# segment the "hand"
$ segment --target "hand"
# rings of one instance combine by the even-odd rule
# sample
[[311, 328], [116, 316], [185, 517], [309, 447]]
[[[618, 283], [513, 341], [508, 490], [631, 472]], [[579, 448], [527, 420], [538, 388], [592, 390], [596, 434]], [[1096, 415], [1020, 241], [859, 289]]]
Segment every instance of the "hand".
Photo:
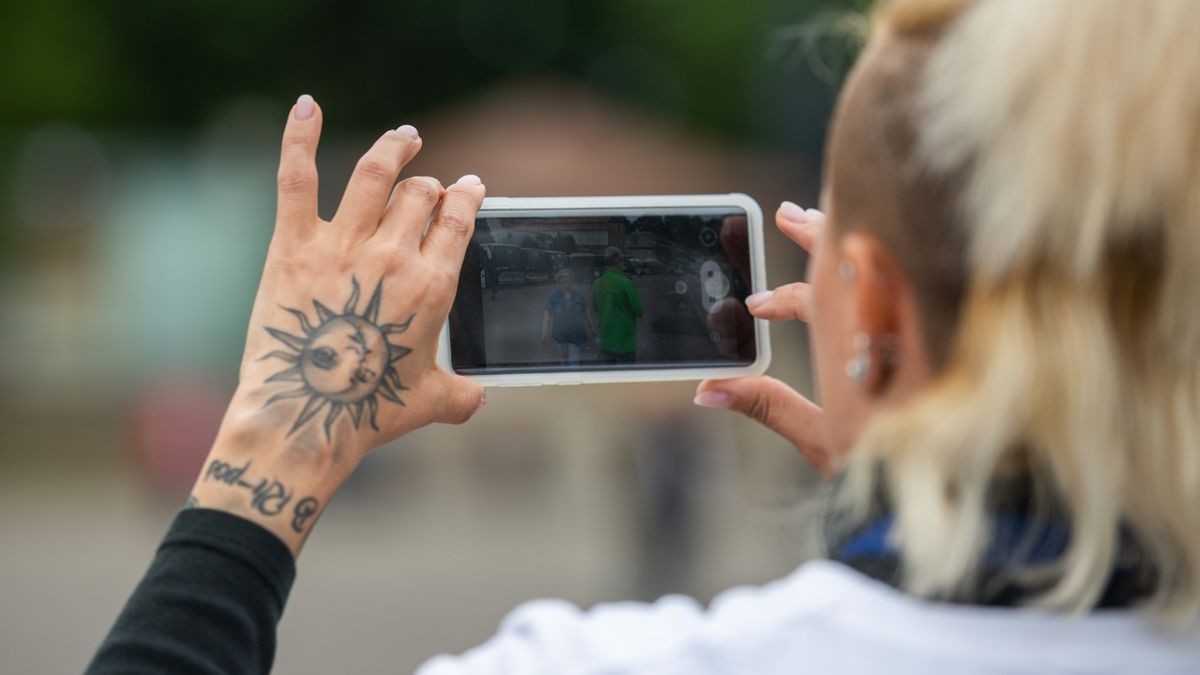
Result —
[[[836, 468], [836, 462], [826, 449], [821, 427], [822, 410], [784, 382], [767, 376], [704, 380], [698, 387], [695, 402], [704, 407], [729, 408], [751, 417], [790, 441], [812, 465], [828, 477]], [[801, 281], [747, 297], [747, 308], [754, 317], [770, 320], [794, 320], [807, 321], [809, 316], [809, 286]], [[825, 216], [812, 208], [806, 212], [786, 201], [776, 213], [776, 224], [782, 232], [812, 255], [821, 230], [825, 224]]]
[[254, 520], [276, 533], [297, 553], [313, 522], [339, 486], [368, 451], [431, 422], [460, 423], [470, 418], [486, 401], [480, 385], [442, 370], [434, 363], [439, 334], [453, 300], [459, 270], [485, 190], [478, 177], [466, 176], [446, 189], [434, 178], [414, 177], [396, 183], [400, 170], [419, 152], [423, 141], [410, 125], [383, 134], [357, 164], [335, 217], [329, 222], [318, 217], [316, 155], [323, 114], [310, 97], [301, 97], [290, 114], [283, 136], [275, 229], [251, 316], [239, 384], [189, 503], [226, 510]]

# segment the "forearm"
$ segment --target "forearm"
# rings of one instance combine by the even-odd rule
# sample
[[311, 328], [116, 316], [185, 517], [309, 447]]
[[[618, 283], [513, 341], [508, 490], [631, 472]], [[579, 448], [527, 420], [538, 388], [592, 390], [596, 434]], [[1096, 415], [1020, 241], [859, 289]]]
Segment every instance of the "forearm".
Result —
[[204, 509], [186, 509], [177, 516], [152, 563], [88, 667], [88, 675], [163, 673], [232, 674], [269, 673], [276, 648], [276, 627], [295, 576], [293, 557], [277, 537], [252, 523], [221, 512]]

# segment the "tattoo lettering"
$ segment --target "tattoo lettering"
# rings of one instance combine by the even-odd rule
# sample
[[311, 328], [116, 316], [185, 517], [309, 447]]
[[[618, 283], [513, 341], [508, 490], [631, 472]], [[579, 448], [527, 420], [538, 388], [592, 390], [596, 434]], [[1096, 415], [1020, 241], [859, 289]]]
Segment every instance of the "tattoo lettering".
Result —
[[228, 463], [218, 460], [213, 460], [209, 465], [205, 475], [205, 480], [212, 479], [231, 485], [249, 486], [242, 479], [242, 477], [251, 465], [251, 461], [247, 461], [246, 464], [240, 467], [235, 467]]
[[282, 483], [276, 480], [269, 481], [262, 479], [250, 489], [252, 493], [251, 506], [265, 515], [278, 515], [291, 499], [291, 494]]
[[231, 486], [247, 489], [252, 493], [250, 505], [264, 515], [271, 516], [279, 514], [285, 508], [292, 498], [292, 493], [279, 480], [262, 478], [254, 484], [243, 478], [252, 464], [252, 459], [239, 467], [220, 460], [211, 460], [204, 474], [204, 480], [214, 480]]
[[376, 414], [380, 397], [402, 406], [404, 402], [397, 393], [409, 389], [401, 383], [394, 364], [413, 351], [410, 347], [389, 343], [388, 336], [401, 334], [408, 330], [415, 316], [411, 315], [402, 323], [379, 323], [382, 283], [381, 279], [363, 310], [358, 312], [360, 286], [356, 278], [352, 277], [352, 292], [340, 315], [318, 301], [313, 300], [317, 322], [314, 326], [306, 312], [288, 307], [282, 307], [296, 318], [303, 335], [296, 335], [268, 326], [266, 331], [288, 349], [271, 351], [259, 359], [279, 359], [291, 365], [265, 379], [267, 383], [282, 382], [298, 383], [297, 388], [275, 394], [265, 402], [264, 407], [286, 399], [307, 398], [287, 435], [291, 435], [328, 406], [323, 424], [326, 441], [330, 442], [332, 429], [343, 410], [348, 413], [354, 428], [358, 430], [365, 416], [372, 429], [378, 430]]
[[319, 501], [312, 497], [305, 497], [296, 503], [293, 513], [292, 528], [298, 533], [302, 533], [308, 521], [317, 511], [319, 507]]

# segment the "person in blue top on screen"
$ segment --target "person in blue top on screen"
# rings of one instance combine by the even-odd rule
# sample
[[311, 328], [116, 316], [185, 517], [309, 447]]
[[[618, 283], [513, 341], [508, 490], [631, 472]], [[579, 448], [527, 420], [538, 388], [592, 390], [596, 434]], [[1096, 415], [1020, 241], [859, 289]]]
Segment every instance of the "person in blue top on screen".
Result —
[[580, 291], [573, 287], [573, 274], [569, 268], [560, 268], [556, 274], [556, 287], [549, 293], [543, 314], [541, 338], [543, 342], [547, 342], [552, 338], [557, 345], [562, 365], [579, 366], [583, 349], [596, 332], [587, 308], [587, 300]]

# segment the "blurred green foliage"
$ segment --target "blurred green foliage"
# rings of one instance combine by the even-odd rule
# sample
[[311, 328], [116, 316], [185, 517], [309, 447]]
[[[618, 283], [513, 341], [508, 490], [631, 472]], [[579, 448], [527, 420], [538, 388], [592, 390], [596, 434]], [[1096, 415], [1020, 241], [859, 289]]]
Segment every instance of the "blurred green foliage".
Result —
[[784, 151], [818, 162], [835, 90], [855, 47], [848, 41], [825, 35], [828, 18], [861, 9], [868, 0], [397, 0], [393, 2], [335, 2], [331, 0], [11, 0], [0, 4], [0, 188], [0, 261], [23, 247], [13, 240], [14, 159], [31, 131], [51, 125], [83, 128], [106, 142], [173, 143], [190, 136], [232, 101], [249, 98], [276, 102], [283, 111], [299, 93], [313, 93], [327, 111], [327, 133], [386, 129], [440, 108], [469, 101], [482, 91], [512, 79], [547, 77], [582, 83], [652, 114], [675, 126], [738, 144]]
[[585, 82], [693, 128], [711, 133], [817, 152], [834, 87], [817, 79], [793, 50], [776, 48], [781, 28], [809, 21], [819, 12], [857, 3], [832, 0], [421, 0], [378, 2], [231, 0], [27, 0], [4, 3], [0, 16], [0, 127], [10, 131], [51, 119], [138, 133], [170, 132], [203, 121], [223, 99], [247, 94], [266, 95], [284, 102], [305, 91], [337, 107], [337, 125], [375, 128], [462, 98], [497, 81], [516, 76], [555, 75]]

